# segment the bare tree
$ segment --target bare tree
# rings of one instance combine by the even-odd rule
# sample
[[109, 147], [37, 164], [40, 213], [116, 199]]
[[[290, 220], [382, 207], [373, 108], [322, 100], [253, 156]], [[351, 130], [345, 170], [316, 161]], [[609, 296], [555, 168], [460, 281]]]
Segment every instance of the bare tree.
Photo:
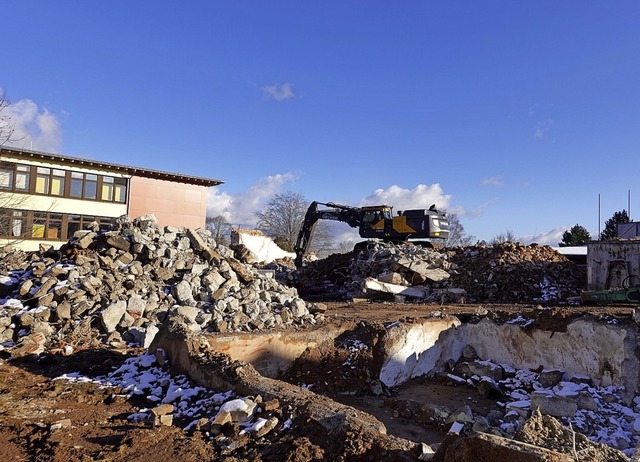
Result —
[[[306, 198], [301, 194], [289, 191], [276, 195], [267, 202], [263, 210], [257, 213], [258, 221], [257, 227], [276, 242], [283, 250], [293, 251], [302, 224], [309, 204]], [[329, 248], [331, 244], [331, 238], [329, 229], [324, 223], [318, 223], [312, 236], [311, 249], [316, 250]]]
[[9, 142], [18, 141], [14, 138], [15, 130], [15, 125], [12, 119], [12, 115], [7, 112], [7, 108], [9, 107], [10, 103], [3, 91], [0, 95], [0, 147]]
[[469, 246], [476, 242], [476, 237], [472, 235], [465, 233], [464, 227], [455, 213], [448, 214], [449, 228], [449, 235], [445, 242], [445, 247], [465, 246]]
[[257, 212], [258, 222], [257, 226], [261, 230], [285, 250], [292, 251], [294, 247], [307, 207], [307, 201], [303, 195], [290, 191], [277, 194], [266, 203], [264, 210]]
[[497, 235], [491, 240], [490, 244], [493, 245], [498, 245], [507, 242], [516, 242], [516, 238], [514, 233], [512, 231], [508, 230], [504, 233], [501, 233]]
[[219, 244], [228, 245], [230, 241], [231, 225], [223, 216], [220, 215], [212, 217], [206, 217], [206, 227], [212, 234], [213, 239]]

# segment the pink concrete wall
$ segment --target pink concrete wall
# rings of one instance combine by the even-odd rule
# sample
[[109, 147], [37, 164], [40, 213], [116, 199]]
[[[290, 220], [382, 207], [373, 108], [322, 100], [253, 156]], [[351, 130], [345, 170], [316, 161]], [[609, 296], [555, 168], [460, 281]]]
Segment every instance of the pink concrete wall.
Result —
[[158, 219], [160, 225], [180, 226], [192, 229], [205, 228], [206, 213], [208, 196], [207, 187], [139, 177], [131, 177], [130, 184], [129, 217], [133, 219], [142, 215], [153, 213]]

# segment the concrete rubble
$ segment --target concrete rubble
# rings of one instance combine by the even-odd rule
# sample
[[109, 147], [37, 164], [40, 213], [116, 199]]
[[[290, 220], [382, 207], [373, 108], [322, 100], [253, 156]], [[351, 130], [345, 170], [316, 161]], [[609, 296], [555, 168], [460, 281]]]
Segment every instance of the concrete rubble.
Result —
[[[16, 342], [12, 350], [14, 357], [40, 353], [46, 349], [67, 354], [78, 348], [85, 348], [104, 343], [114, 346], [132, 344], [148, 347], [158, 330], [158, 326], [168, 317], [177, 316], [184, 318], [193, 332], [248, 332], [280, 326], [296, 326], [314, 323], [324, 315], [299, 297], [296, 290], [275, 280], [270, 271], [262, 271], [236, 258], [237, 253], [230, 248], [216, 244], [205, 232], [159, 226], [152, 215], [130, 221], [125, 218], [118, 220], [117, 229], [101, 233], [91, 230], [78, 231], [70, 241], [59, 250], [51, 249], [30, 254], [5, 248], [0, 254], [0, 295], [4, 301], [0, 308], [0, 343]], [[236, 246], [241, 256], [247, 255], [242, 246]]]
[[576, 297], [584, 287], [585, 271], [548, 246], [530, 245], [508, 242], [492, 246], [480, 245], [470, 247], [445, 249], [427, 248], [410, 244], [399, 244], [369, 241], [367, 245], [353, 253], [331, 256], [327, 259], [311, 262], [293, 274], [300, 292], [306, 295], [329, 294], [347, 299], [388, 295], [399, 301], [466, 303], [565, 303], [569, 297]]

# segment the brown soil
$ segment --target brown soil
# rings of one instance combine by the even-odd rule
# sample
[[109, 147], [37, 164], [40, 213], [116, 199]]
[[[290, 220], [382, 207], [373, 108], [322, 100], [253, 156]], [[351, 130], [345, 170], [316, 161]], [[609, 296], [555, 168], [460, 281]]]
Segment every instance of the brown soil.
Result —
[[[106, 374], [123, 363], [128, 356], [139, 354], [140, 350], [118, 352], [103, 350], [77, 352], [70, 356], [48, 355], [21, 361], [9, 361], [7, 354], [0, 353], [0, 460], [47, 461], [132, 461], [163, 460], [167, 462], [193, 460], [322, 460], [324, 452], [301, 434], [288, 436], [269, 449], [244, 452], [246, 458], [224, 457], [199, 432], [189, 433], [177, 426], [150, 428], [145, 423], [128, 421], [127, 417], [145, 405], [125, 397], [116, 389], [101, 388], [92, 383], [73, 383], [53, 379], [66, 373], [77, 372], [90, 377]], [[451, 408], [468, 404], [472, 407], [486, 410], [494, 406], [493, 401], [480, 397], [470, 388], [463, 386], [455, 387], [434, 382], [413, 381], [388, 394], [376, 397], [352, 384], [361, 384], [368, 378], [360, 376], [366, 368], [357, 364], [370, 360], [370, 352], [363, 348], [348, 349], [351, 340], [370, 344], [372, 332], [363, 327], [361, 331], [355, 330], [356, 337], [336, 339], [346, 345], [321, 360], [322, 368], [317, 367], [319, 358], [308, 358], [316, 363], [316, 370], [303, 371], [299, 366], [287, 379], [294, 383], [323, 383], [315, 391], [368, 412], [379, 418], [388, 427], [388, 433], [416, 441], [435, 443], [442, 437], [441, 429], [431, 428], [404, 416], [402, 408], [398, 403], [411, 400], [446, 405]], [[621, 323], [631, 320], [632, 307], [563, 307], [543, 310], [534, 306], [483, 306], [465, 305], [451, 306], [400, 304], [363, 302], [353, 303], [327, 303], [326, 319], [330, 321], [366, 320], [373, 324], [431, 316], [438, 312], [457, 315], [465, 322], [472, 322], [487, 310], [487, 315], [501, 323], [520, 315], [535, 314], [537, 328], [559, 330], [575, 316], [593, 316], [600, 319], [617, 318]], [[349, 360], [355, 367], [345, 375], [320, 381], [318, 376], [341, 365]], [[62, 428], [51, 429], [58, 422]]]

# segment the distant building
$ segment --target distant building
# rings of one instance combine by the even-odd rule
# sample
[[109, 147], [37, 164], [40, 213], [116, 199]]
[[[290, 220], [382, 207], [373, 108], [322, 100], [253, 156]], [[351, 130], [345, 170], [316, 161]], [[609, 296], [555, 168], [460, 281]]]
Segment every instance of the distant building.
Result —
[[0, 246], [11, 243], [26, 250], [36, 250], [41, 242], [57, 246], [65, 242], [78, 230], [95, 221], [100, 225], [109, 227], [118, 216], [127, 215], [132, 218], [153, 213], [161, 225], [181, 226], [194, 229], [205, 227], [208, 193], [208, 188], [223, 183], [219, 180], [116, 164], [94, 160], [0, 146]]
[[617, 224], [617, 237], [630, 239], [640, 237], [640, 222], [630, 222], [628, 223], [621, 223]]

